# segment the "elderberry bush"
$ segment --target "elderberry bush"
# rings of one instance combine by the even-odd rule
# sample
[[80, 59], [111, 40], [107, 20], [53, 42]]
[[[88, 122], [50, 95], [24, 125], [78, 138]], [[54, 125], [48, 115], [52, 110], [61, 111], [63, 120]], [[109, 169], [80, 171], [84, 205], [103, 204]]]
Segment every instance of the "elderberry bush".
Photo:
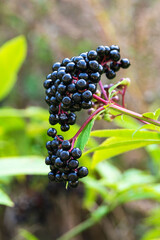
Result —
[[[43, 85], [46, 90], [46, 101], [49, 106], [49, 122], [51, 125], [60, 124], [62, 131], [67, 131], [70, 129], [70, 125], [74, 125], [76, 122], [76, 112], [80, 111], [83, 109], [89, 109], [90, 113], [96, 109], [95, 105], [100, 103], [93, 101], [93, 94], [98, 94], [97, 86], [100, 81], [102, 73], [106, 75], [107, 79], [111, 79], [115, 78], [117, 72], [122, 68], [128, 68], [130, 64], [129, 60], [125, 58], [121, 59], [120, 53], [120, 49], [116, 44], [111, 46], [100, 46], [95, 50], [91, 50], [88, 52], [81, 53], [79, 56], [75, 56], [71, 58], [64, 58], [61, 63], [59, 62], [54, 63], [52, 67], [52, 71], [46, 78]], [[50, 128], [46, 134], [54, 139], [47, 142], [46, 147], [48, 151], [48, 155], [45, 160], [45, 164], [50, 165], [50, 170], [48, 176], [51, 181], [61, 182], [62, 181], [68, 182], [69, 186], [74, 187], [78, 186], [78, 179], [88, 175], [88, 169], [85, 167], [79, 167], [78, 159], [80, 158], [82, 153], [79, 148], [73, 148], [72, 140], [64, 140], [62, 135], [57, 135], [57, 131], [53, 128]], [[106, 94], [108, 90], [106, 86]], [[116, 95], [115, 100], [116, 102]]]

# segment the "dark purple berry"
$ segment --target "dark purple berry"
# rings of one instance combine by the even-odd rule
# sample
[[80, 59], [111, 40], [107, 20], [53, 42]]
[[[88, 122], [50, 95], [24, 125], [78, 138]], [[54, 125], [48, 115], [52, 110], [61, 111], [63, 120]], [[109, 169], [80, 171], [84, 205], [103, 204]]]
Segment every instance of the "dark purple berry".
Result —
[[54, 128], [49, 128], [47, 132], [47, 135], [52, 137], [53, 138], [56, 136], [57, 132], [58, 131]]
[[78, 148], [73, 148], [71, 152], [72, 157], [76, 159], [80, 158], [82, 154], [82, 151]]
[[81, 178], [87, 176], [88, 174], [88, 169], [85, 167], [82, 167], [78, 168], [77, 174], [79, 178], [80, 177]]

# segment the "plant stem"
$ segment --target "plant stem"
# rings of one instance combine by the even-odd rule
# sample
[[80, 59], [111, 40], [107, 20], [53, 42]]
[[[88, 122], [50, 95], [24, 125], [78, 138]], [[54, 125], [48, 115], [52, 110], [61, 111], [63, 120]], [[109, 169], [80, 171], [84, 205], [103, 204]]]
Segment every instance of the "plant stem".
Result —
[[99, 101], [100, 102], [105, 103], [103, 104], [108, 105], [109, 103], [109, 108], [113, 109], [119, 112], [132, 117], [146, 124], [150, 123], [152, 124], [160, 127], [160, 122], [156, 120], [146, 117], [141, 114], [135, 112], [127, 109], [125, 108], [112, 103], [110, 103], [110, 102], [103, 99], [94, 94], [93, 93], [93, 97]]
[[108, 99], [105, 89], [104, 91], [104, 88], [102, 84], [101, 79], [99, 82], [99, 85], [104, 96], [107, 101]]
[[75, 135], [73, 135], [75, 136], [68, 141], [72, 141], [72, 145], [73, 147], [76, 140], [79, 135], [90, 121], [92, 120], [94, 116], [98, 114], [100, 111], [104, 110], [104, 106], [103, 106], [99, 108], [86, 120]]

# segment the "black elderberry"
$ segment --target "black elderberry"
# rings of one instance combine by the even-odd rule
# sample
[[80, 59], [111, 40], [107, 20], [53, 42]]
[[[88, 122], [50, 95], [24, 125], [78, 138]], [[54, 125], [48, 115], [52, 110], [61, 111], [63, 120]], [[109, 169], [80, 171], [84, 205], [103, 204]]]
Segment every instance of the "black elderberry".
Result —
[[90, 83], [88, 86], [88, 90], [89, 90], [93, 93], [95, 93], [97, 88], [98, 87], [94, 84]]
[[69, 62], [66, 66], [66, 72], [73, 72], [75, 69], [75, 63], [73, 62]]
[[[70, 113], [68, 116], [68, 120], [67, 123], [70, 125], [74, 125], [76, 121], [76, 115], [74, 113]], [[74, 114], [74, 115], [73, 116], [73, 114]]]
[[68, 58], [64, 58], [62, 61], [62, 66], [66, 66], [67, 64], [71, 62], [72, 61]]
[[65, 71], [66, 69], [66, 67], [64, 66], [60, 66], [57, 71], [58, 72], [62, 70]]
[[51, 85], [51, 89], [52, 95], [55, 95], [56, 91], [56, 87], [53, 85], [52, 87]]
[[64, 98], [63, 96], [62, 103], [65, 105], [70, 106], [71, 104], [71, 98], [67, 96], [65, 96]]
[[63, 181], [61, 174], [62, 173], [57, 173], [55, 176], [55, 180], [56, 182], [60, 182]]
[[64, 171], [62, 174], [63, 175], [61, 175], [63, 180], [66, 181], [68, 180], [68, 173], [67, 175]]
[[52, 139], [51, 144], [52, 149], [58, 149], [59, 143], [59, 141], [57, 140], [53, 140]]
[[77, 92], [72, 95], [72, 100], [76, 103], [77, 103], [81, 102], [82, 96], [82, 94]]
[[69, 173], [68, 176], [68, 180], [74, 182], [78, 180], [78, 177], [76, 172], [71, 172], [73, 173]]
[[88, 169], [85, 167], [80, 167], [79, 169], [78, 167], [77, 173], [78, 177], [82, 178], [83, 177], [87, 176], [88, 174]]
[[50, 98], [51, 97], [47, 96], [46, 95], [45, 100], [48, 105], [50, 105], [51, 101], [50, 103]]
[[109, 46], [105, 46], [105, 55], [108, 56], [109, 56], [110, 51], [110, 47]]
[[63, 83], [67, 85], [71, 83], [72, 81], [72, 76], [68, 73], [66, 74], [62, 77], [62, 79]]
[[79, 164], [78, 160], [72, 159], [68, 162], [68, 167], [71, 169], [76, 169], [77, 168]]
[[110, 50], [118, 50], [116, 51], [120, 52], [120, 50], [119, 46], [115, 45], [111, 45], [110, 48]]
[[55, 71], [51, 73], [51, 78], [53, 81], [54, 83], [57, 78], [57, 71]]
[[87, 84], [85, 80], [83, 79], [79, 79], [81, 80], [78, 80], [76, 84], [76, 88], [79, 90], [83, 90], [86, 89]]
[[67, 122], [68, 118], [67, 114], [65, 113], [63, 113], [59, 115], [59, 123], [61, 124], [65, 124]]
[[54, 71], [58, 70], [58, 69], [61, 65], [61, 63], [59, 62], [57, 62], [53, 64], [52, 69]]
[[101, 74], [103, 74], [104, 70], [103, 72], [103, 66], [99, 64], [98, 70], [97, 71]]
[[57, 156], [53, 154], [50, 156], [51, 164], [54, 164], [57, 157]]
[[54, 181], [55, 179], [55, 175], [52, 171], [48, 173], [48, 177], [50, 181]]
[[52, 90], [51, 92], [51, 88], [49, 88], [46, 90], [46, 94], [48, 97], [52, 97], [53, 95]]
[[65, 131], [64, 132], [69, 130], [70, 128], [71, 127], [67, 124], [63, 124], [65, 125], [61, 125], [61, 131]]
[[62, 80], [62, 77], [66, 74], [65, 70], [61, 70], [57, 72], [57, 78], [61, 80]]
[[56, 88], [56, 90], [61, 82], [60, 79], [56, 79], [56, 82], [55, 80], [54, 85]]
[[49, 79], [45, 80], [43, 84], [44, 88], [48, 89], [49, 88], [51, 87], [53, 83], [52, 80], [53, 79]]
[[90, 61], [89, 62], [89, 68], [94, 71], [97, 71], [99, 67], [99, 65], [97, 61], [96, 60], [92, 60]]
[[55, 95], [58, 102], [61, 102], [63, 97], [64, 96], [60, 95], [62, 94], [57, 91]]
[[52, 137], [53, 138], [56, 136], [57, 132], [58, 131], [54, 128], [49, 128], [47, 132], [47, 135]]
[[120, 55], [118, 51], [116, 50], [111, 50], [110, 52], [110, 56], [111, 60], [116, 61], [118, 61], [120, 59]]
[[57, 87], [57, 91], [61, 94], [64, 94], [66, 91], [66, 85], [62, 84], [59, 84], [58, 89]]
[[71, 148], [71, 144], [68, 140], [64, 140], [62, 143], [62, 149], [65, 150], [69, 150]]
[[64, 162], [58, 157], [59, 158], [56, 158], [55, 162], [55, 166], [58, 168], [60, 168], [64, 166]]
[[79, 79], [89, 80], [88, 79], [88, 74], [84, 72], [81, 72], [79, 75]]
[[79, 55], [81, 56], [85, 59], [87, 56], [87, 52], [84, 52]]
[[69, 160], [70, 156], [70, 155], [69, 151], [64, 151], [66, 150], [62, 151], [60, 154], [60, 157], [62, 161], [66, 161]]
[[51, 141], [47, 141], [46, 146], [47, 150], [51, 151], [52, 150]]
[[59, 143], [60, 142], [61, 144], [61, 139], [63, 142], [64, 138], [62, 135], [57, 135], [57, 139], [59, 140], [60, 139]]
[[56, 105], [50, 105], [49, 109], [49, 113], [52, 114], [58, 113], [59, 109], [60, 108]]
[[71, 152], [72, 157], [76, 159], [80, 158], [82, 154], [82, 151], [78, 148], [73, 148]]
[[74, 103], [76, 104], [72, 105], [70, 109], [72, 112], [79, 111], [82, 109], [81, 103]]
[[116, 75], [116, 73], [112, 70], [108, 70], [106, 73], [106, 77], [109, 79], [113, 79]]
[[79, 182], [80, 181], [69, 181], [68, 184], [69, 182], [69, 187], [76, 188], [78, 186]]
[[87, 69], [87, 64], [85, 60], [81, 60], [77, 62], [77, 68], [83, 71]]
[[100, 56], [104, 56], [105, 54], [105, 50], [106, 50], [104, 46], [99, 46], [96, 50], [97, 54]]
[[116, 62], [111, 62], [110, 64], [110, 68], [115, 72], [119, 71], [120, 67], [120, 64]]
[[81, 60], [84, 60], [82, 56], [75, 56], [73, 60], [76, 64], [77, 63]]
[[57, 114], [51, 114], [49, 118], [49, 121], [51, 125], [54, 125], [58, 123], [59, 122], [59, 118]]
[[58, 102], [55, 96], [52, 96], [50, 99], [50, 104], [53, 105], [51, 104], [55, 105], [59, 103]]
[[86, 90], [86, 91], [82, 93], [82, 99], [87, 102], [91, 100], [93, 95], [92, 96], [92, 92], [90, 90]]
[[56, 156], [59, 157], [60, 157], [60, 153], [64, 150], [61, 149], [58, 149], [56, 153]]
[[50, 165], [51, 164], [51, 160], [49, 156], [48, 155], [45, 159], [45, 163], [46, 165]]
[[47, 79], [51, 79], [51, 73], [47, 75], [46, 78]]
[[120, 64], [121, 67], [125, 69], [129, 67], [130, 65], [130, 61], [128, 59], [124, 58], [125, 59], [121, 59]]
[[97, 52], [94, 50], [90, 50], [87, 55], [88, 59], [91, 60], [96, 60], [97, 58]]
[[100, 73], [98, 72], [93, 72], [95, 73], [91, 73], [90, 76], [92, 82], [94, 83], [98, 83], [100, 79]]
[[71, 93], [75, 93], [76, 91], [76, 85], [73, 83], [72, 83], [68, 85], [67, 88], [68, 92]]
[[64, 105], [62, 102], [61, 104], [61, 109], [65, 111], [69, 111], [70, 109], [70, 105]]
[[90, 109], [92, 106], [92, 102], [91, 101], [85, 102], [87, 101], [82, 101], [82, 108], [85, 109]]

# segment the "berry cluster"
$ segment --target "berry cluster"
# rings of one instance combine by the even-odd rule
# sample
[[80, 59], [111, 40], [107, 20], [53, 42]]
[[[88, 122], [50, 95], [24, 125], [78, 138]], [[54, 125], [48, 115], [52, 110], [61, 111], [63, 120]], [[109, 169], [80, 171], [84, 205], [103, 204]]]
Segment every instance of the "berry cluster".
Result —
[[48, 136], [52, 137], [53, 139], [54, 140], [46, 142], [46, 147], [48, 151], [49, 155], [49, 156], [46, 157], [45, 162], [46, 164], [51, 166], [50, 167], [51, 171], [49, 172], [48, 176], [51, 181], [61, 182], [62, 181], [68, 181], [69, 186], [72, 187], [76, 187], [78, 184], [78, 178], [80, 178], [84, 177], [88, 175], [88, 169], [85, 167], [79, 167], [78, 169], [79, 163], [77, 159], [81, 157], [82, 153], [80, 149], [78, 148], [72, 148], [71, 150], [71, 145], [70, 141], [62, 139], [64, 137], [60, 135], [56, 135], [57, 133], [56, 129], [52, 128], [49, 128], [47, 132]]
[[[108, 79], [112, 79], [116, 76], [116, 72], [121, 68], [128, 68], [130, 64], [128, 59], [120, 59], [120, 49], [116, 44], [111, 46], [99, 46], [96, 50], [92, 50], [71, 58], [64, 58], [61, 63], [59, 62], [54, 63], [52, 67], [52, 73], [49, 74], [43, 84], [46, 91], [46, 101], [49, 106], [49, 112], [50, 114], [49, 121], [51, 125], [60, 124], [62, 131], [69, 131], [70, 125], [74, 125], [76, 121], [76, 116], [75, 112], [79, 111], [82, 109], [93, 109], [94, 104], [93, 97], [97, 92], [97, 86], [100, 81], [102, 73], [105, 73]], [[62, 136], [57, 135], [57, 131], [53, 128], [48, 129], [48, 135], [52, 137], [53, 141], [48, 141], [46, 147], [48, 151], [49, 155], [46, 159], [46, 164], [50, 165], [51, 171], [49, 174], [49, 179], [57, 181], [68, 181], [70, 187], [76, 187], [78, 184], [78, 178], [86, 176], [89, 170], [85, 167], [78, 167], [78, 159], [82, 155], [81, 150], [77, 148], [73, 148], [74, 144], [72, 140], [64, 140]]]

